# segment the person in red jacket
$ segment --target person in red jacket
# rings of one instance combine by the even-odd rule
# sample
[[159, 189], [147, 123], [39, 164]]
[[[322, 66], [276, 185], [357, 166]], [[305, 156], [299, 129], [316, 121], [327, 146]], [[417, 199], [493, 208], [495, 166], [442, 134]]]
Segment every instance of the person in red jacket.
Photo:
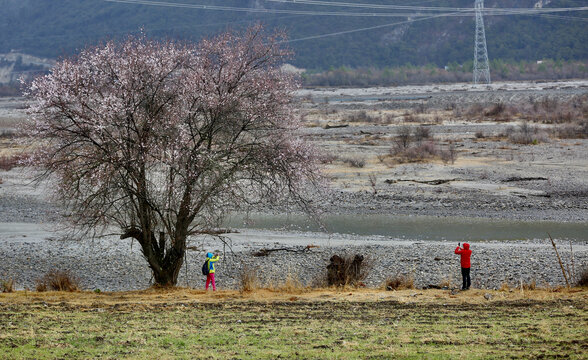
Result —
[[463, 281], [462, 290], [466, 290], [470, 288], [471, 283], [470, 274], [470, 268], [471, 266], [470, 259], [472, 252], [469, 248], [469, 244], [464, 242], [463, 246], [463, 250], [460, 246], [460, 243], [458, 243], [458, 247], [455, 250], [455, 254], [459, 254], [461, 257], [461, 269], [462, 277]]

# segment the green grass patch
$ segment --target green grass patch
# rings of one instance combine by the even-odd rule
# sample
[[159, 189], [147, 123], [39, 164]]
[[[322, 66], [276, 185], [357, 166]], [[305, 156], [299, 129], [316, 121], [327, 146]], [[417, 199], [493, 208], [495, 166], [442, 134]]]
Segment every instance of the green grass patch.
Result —
[[347, 301], [220, 301], [216, 303], [184, 302], [145, 306], [93, 304], [83, 306], [64, 303], [50, 304], [43, 302], [21, 304], [0, 303], [0, 353], [3, 359], [101, 358], [106, 359], [134, 358], [139, 359], [225, 359], [230, 358], [251, 359], [302, 358], [341, 359], [429, 358], [435, 359], [523, 357], [527, 358], [556, 357], [582, 358], [588, 351], [588, 311], [584, 299], [543, 301], [523, 300], [467, 304], [407, 303], [392, 301], [359, 302]]

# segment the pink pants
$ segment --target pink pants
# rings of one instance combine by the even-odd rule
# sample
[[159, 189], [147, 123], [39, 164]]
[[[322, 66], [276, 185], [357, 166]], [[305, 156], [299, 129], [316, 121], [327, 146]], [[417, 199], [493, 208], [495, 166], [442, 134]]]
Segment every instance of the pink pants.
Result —
[[215, 279], [215, 275], [214, 273], [210, 273], [207, 275], [206, 284], [206, 290], [208, 290], [210, 282], [211, 283], [212, 283], [213, 292], [214, 291], [216, 290]]

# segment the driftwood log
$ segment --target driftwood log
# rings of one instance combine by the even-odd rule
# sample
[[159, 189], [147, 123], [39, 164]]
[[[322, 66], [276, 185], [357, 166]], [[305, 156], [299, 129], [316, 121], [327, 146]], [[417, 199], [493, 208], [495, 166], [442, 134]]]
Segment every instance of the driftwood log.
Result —
[[392, 179], [388, 179], [384, 181], [384, 182], [388, 184], [392, 184], [400, 182], [411, 182], [424, 184], [431, 185], [439, 185], [444, 184], [455, 181], [461, 181], [461, 179], [444, 179], [426, 180], [400, 179], [396, 180]]
[[344, 128], [349, 126], [349, 124], [334, 124], [328, 123], [323, 126], [324, 130], [325, 129]]
[[314, 248], [318, 248], [318, 246], [316, 245], [307, 245], [307, 246], [300, 248], [301, 247], [295, 248], [275, 248], [269, 249], [263, 248], [258, 251], [254, 252], [253, 255], [254, 256], [258, 257], [267, 256], [272, 252], [282, 251], [298, 253], [302, 253], [310, 251], [310, 249]]

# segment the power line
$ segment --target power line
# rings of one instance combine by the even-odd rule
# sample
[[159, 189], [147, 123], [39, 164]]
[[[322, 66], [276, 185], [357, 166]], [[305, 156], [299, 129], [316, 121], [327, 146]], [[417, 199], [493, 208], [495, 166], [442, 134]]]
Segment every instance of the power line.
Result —
[[427, 16], [426, 14], [410, 13], [368, 13], [346, 12], [320, 11], [292, 10], [257, 8], [247, 8], [224, 6], [177, 3], [171, 3], [162, 1], [140, 0], [102, 0], [108, 2], [130, 4], [154, 6], [197, 9], [205, 10], [226, 11], [245, 12], [269, 14], [291, 14], [298, 15], [321, 16], [338, 16], [361, 17], [410, 17]]
[[421, 21], [428, 20], [435, 18], [445, 17], [454, 15], [456, 13], [452, 13], [448, 14], [439, 14], [421, 18], [415, 19], [411, 19], [403, 21], [385, 24], [363, 28], [356, 29], [336, 32], [325, 34], [310, 36], [296, 39], [286, 40], [282, 42], [289, 43], [301, 41], [318, 39], [323, 38], [341, 35], [359, 32], [378, 29], [393, 26]]
[[[336, 11], [321, 11], [299, 10], [256, 8], [248, 8], [228, 6], [209, 5], [178, 3], [174, 3], [162, 1], [146, 0], [104, 0], [102, 1], [117, 3], [154, 6], [184, 8], [207, 10], [245, 12], [272, 14], [290, 14], [316, 16], [337, 16], [360, 17], [425, 17], [431, 15], [418, 12], [414, 13], [374, 12], [364, 13]], [[342, 3], [308, 0], [297, 0], [293, 2], [282, 0], [265, 0], [274, 2], [313, 5], [319, 5], [353, 7], [364, 7], [374, 9], [383, 9], [413, 11], [449, 11], [470, 13], [470, 17], [474, 12], [473, 8], [424, 7], [393, 5], [357, 4], [347, 3]], [[588, 7], [525, 9], [509, 8], [499, 9], [501, 8], [484, 9], [484, 13], [490, 15], [540, 14], [545, 13], [587, 11]]]
[[[380, 4], [358, 3], [353, 3], [332, 1], [310, 0], [263, 0], [269, 2], [273, 2], [286, 4], [324, 6], [331, 7], [345, 7], [358, 8], [377, 9], [400, 10], [423, 11], [436, 11], [440, 12], [453, 11], [463, 11], [474, 12], [474, 9], [470, 8], [446, 7], [431, 7], [408, 5], [392, 5]], [[566, 8], [499, 8], [481, 9], [485, 13], [519, 13], [523, 12], [528, 13], [542, 13], [583, 11], [588, 10], [588, 7], [568, 7]]]

